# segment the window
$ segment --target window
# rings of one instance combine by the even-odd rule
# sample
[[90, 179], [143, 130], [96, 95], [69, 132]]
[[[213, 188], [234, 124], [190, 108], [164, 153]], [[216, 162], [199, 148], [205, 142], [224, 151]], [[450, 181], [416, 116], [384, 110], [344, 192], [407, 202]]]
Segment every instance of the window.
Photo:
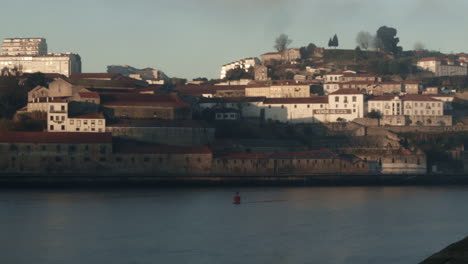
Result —
[[62, 112], [63, 111], [65, 111], [65, 106], [63, 104], [61, 107]]
[[294, 105], [294, 108], [297, 108], [297, 105]]
[[69, 124], [70, 122], [70, 125], [74, 125], [74, 120], [70, 120]]
[[86, 125], [88, 124], [88, 121], [87, 120], [83, 120], [83, 124]]
[[102, 125], [103, 123], [103, 121], [102, 120], [98, 120], [98, 125]]
[[51, 115], [50, 118], [51, 122], [52, 121], [54, 120], [54, 116]]
[[352, 97], [352, 102], [357, 102], [357, 97], [355, 96]]
[[337, 96], [335, 96], [335, 102], [339, 102], [339, 97]]
[[80, 131], [80, 128], [76, 128], [76, 131]]
[[64, 129], [65, 131], [65, 126], [63, 124], [61, 127], [62, 132]]
[[49, 130], [54, 130], [54, 126], [52, 125], [51, 124]]
[[50, 107], [50, 111], [53, 112], [54, 110], [54, 105], [51, 105]]
[[284, 105], [281, 105], [281, 108], [284, 108]]
[[81, 126], [81, 120], [77, 120], [77, 126]]
[[65, 116], [62, 116], [61, 119], [63, 122], [65, 120]]

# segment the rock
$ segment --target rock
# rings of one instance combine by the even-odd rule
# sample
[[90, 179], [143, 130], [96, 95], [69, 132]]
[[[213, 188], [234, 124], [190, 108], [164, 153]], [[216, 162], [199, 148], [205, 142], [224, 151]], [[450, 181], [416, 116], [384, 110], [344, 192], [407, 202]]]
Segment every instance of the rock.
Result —
[[458, 242], [452, 244], [447, 247], [439, 252], [434, 254], [419, 264], [468, 264], [468, 236], [466, 238]]

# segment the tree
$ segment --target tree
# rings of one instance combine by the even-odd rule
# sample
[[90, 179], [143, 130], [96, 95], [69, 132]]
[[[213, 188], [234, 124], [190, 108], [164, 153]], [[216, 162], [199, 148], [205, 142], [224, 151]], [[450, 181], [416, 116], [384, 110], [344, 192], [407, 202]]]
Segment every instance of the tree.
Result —
[[357, 34], [356, 38], [356, 42], [358, 46], [362, 49], [366, 50], [373, 46], [374, 42], [374, 36], [373, 36], [368, 32], [364, 31], [361, 31]]
[[374, 110], [373, 110], [367, 114], [367, 116], [368, 118], [379, 119], [381, 118], [381, 113], [378, 112]]
[[243, 64], [242, 68], [241, 66], [239, 66], [226, 72], [226, 79], [229, 80], [251, 79], [255, 78], [254, 77], [253, 67], [246, 68]]
[[333, 45], [333, 41], [331, 37], [328, 42], [328, 47], [332, 47]]
[[287, 34], [281, 34], [280, 36], [276, 38], [274, 48], [279, 52], [281, 52], [287, 49], [288, 47], [292, 42], [291, 38], [290, 40]]
[[314, 52], [317, 47], [315, 44], [311, 43], [309, 43], [308, 46], [300, 48], [301, 57], [304, 58], [309, 58], [314, 55]]
[[339, 46], [339, 43], [337, 35], [335, 34], [333, 38], [332, 43], [335, 48]]
[[380, 41], [375, 42], [378, 46], [376, 47], [380, 49], [395, 56], [397, 56], [402, 50], [402, 48], [398, 46], [399, 40], [400, 39], [396, 37], [398, 31], [394, 28], [383, 26], [377, 30], [376, 38]]

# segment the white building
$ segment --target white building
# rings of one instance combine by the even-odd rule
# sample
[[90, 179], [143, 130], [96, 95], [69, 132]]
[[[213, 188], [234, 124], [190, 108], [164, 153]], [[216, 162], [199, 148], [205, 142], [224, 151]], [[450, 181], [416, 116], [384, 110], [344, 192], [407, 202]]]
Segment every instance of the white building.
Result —
[[440, 126], [448, 126], [452, 125], [452, 117], [449, 115], [444, 115], [444, 102], [431, 96], [425, 95], [420, 95], [409, 94], [402, 96], [380, 96], [369, 100], [368, 105], [369, 113], [373, 111], [382, 114], [381, 125], [394, 125], [398, 126], [413, 125]]
[[100, 113], [95, 113], [72, 117], [73, 118], [68, 117], [68, 103], [64, 101], [56, 100], [56, 101], [49, 103], [49, 108], [47, 114], [47, 131], [50, 132], [105, 132], [106, 124], [104, 116]]
[[227, 72], [236, 68], [240, 68], [245, 69], [246, 73], [250, 67], [254, 67], [256, 65], [260, 64], [259, 58], [255, 58], [251, 57], [253, 58], [247, 58], [226, 64], [221, 67], [220, 78], [221, 79], [222, 79], [226, 78]]
[[287, 83], [267, 85], [262, 84], [258, 84], [248, 85], [245, 89], [245, 95], [248, 97], [256, 97], [279, 98], [297, 98], [310, 97], [310, 86], [311, 85], [297, 82], [287, 82]]
[[429, 115], [433, 116], [436, 115], [440, 116], [444, 114], [444, 103], [440, 100], [434, 98], [430, 96], [420, 95], [406, 95], [404, 96], [381, 96], [373, 98], [368, 101], [368, 106], [369, 112], [374, 111], [382, 114], [383, 115]]
[[15, 38], [13, 39], [5, 39], [2, 45], [2, 56], [0, 56], [0, 69], [16, 69], [22, 73], [33, 73], [37, 72], [48, 73], [55, 73], [64, 75], [68, 77], [73, 73], [81, 73], [81, 59], [79, 55], [74, 53], [47, 53], [47, 46], [45, 38]]
[[1, 56], [41, 56], [47, 54], [47, 46], [46, 39], [42, 38], [6, 38], [3, 42], [1, 49]]
[[432, 72], [437, 76], [449, 76], [466, 75], [468, 74], [468, 70], [466, 62], [462, 61], [456, 61], [448, 59], [443, 59], [432, 57], [426, 58], [421, 59], [417, 62], [417, 66], [422, 69]]
[[257, 97], [233, 98], [204, 98], [200, 103], [200, 108], [204, 109], [217, 107], [219, 106], [236, 108], [240, 110], [244, 118], [261, 118], [267, 120], [296, 123], [304, 123], [343, 122], [350, 121], [356, 118], [364, 117], [364, 95], [356, 90], [352, 89], [342, 89], [327, 96], [298, 98], [271, 98]]

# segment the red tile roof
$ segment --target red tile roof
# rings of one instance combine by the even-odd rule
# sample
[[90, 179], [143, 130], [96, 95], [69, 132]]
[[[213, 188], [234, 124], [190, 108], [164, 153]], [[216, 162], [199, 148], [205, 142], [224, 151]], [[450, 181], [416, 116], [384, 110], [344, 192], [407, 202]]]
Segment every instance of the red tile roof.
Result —
[[265, 97], [214, 97], [212, 98], [202, 97], [199, 99], [199, 103], [225, 103], [234, 102], [238, 103], [243, 102], [263, 102], [265, 99]]
[[122, 94], [102, 95], [103, 99], [102, 105], [110, 107], [115, 106], [139, 106], [162, 107], [190, 108], [190, 106], [181, 100], [177, 95], [173, 94], [133, 94]]
[[121, 76], [121, 74], [119, 73], [73, 73], [70, 75], [70, 79], [112, 79]]
[[318, 97], [317, 95], [317, 97], [297, 98], [268, 98], [264, 100], [263, 104], [313, 104], [327, 104], [328, 102], [328, 97], [324, 96]]
[[403, 101], [441, 101], [432, 97], [434, 96], [428, 95], [420, 95], [412, 94], [409, 94], [402, 96], [386, 95], [375, 97], [367, 101], [390, 101], [396, 98], [400, 99]]
[[79, 92], [79, 96], [82, 98], [93, 98], [98, 99], [100, 98], [98, 93], [94, 92]]
[[300, 152], [280, 153], [232, 153], [223, 155], [218, 158], [235, 159], [285, 159], [306, 158], [315, 158], [319, 159], [323, 158], [325, 159], [334, 158], [338, 158], [338, 155], [330, 150], [326, 149], [321, 150], [312, 150]]
[[123, 146], [118, 149], [117, 153], [132, 153], [139, 154], [137, 153], [156, 154], [211, 154], [212, 152], [210, 148], [205, 146], [192, 146], [188, 147], [180, 146], [143, 146], [136, 145], [132, 146]]
[[97, 133], [75, 132], [0, 132], [0, 143], [33, 143], [66, 144], [70, 143], [71, 144], [102, 143], [112, 143], [112, 133]]
[[364, 94], [355, 89], [340, 89], [332, 93], [329, 94], [332, 95], [338, 95], [355, 94]]
[[399, 96], [391, 95], [384, 95], [382, 96], [378, 96], [370, 99], [367, 101], [390, 101], [394, 99], [395, 99], [396, 96], [397, 99], [401, 99], [400, 98]]
[[104, 119], [104, 117], [102, 113], [88, 113], [90, 114], [86, 114], [70, 117], [72, 119]]
[[232, 90], [245, 91], [246, 85], [182, 85], [174, 88], [174, 90], [183, 95], [200, 96], [203, 94], [213, 94], [217, 92], [218, 91], [230, 91]]
[[440, 100], [436, 99], [429, 95], [420, 95], [412, 94], [408, 94], [403, 96], [400, 98], [404, 101], [436, 101], [440, 102]]

